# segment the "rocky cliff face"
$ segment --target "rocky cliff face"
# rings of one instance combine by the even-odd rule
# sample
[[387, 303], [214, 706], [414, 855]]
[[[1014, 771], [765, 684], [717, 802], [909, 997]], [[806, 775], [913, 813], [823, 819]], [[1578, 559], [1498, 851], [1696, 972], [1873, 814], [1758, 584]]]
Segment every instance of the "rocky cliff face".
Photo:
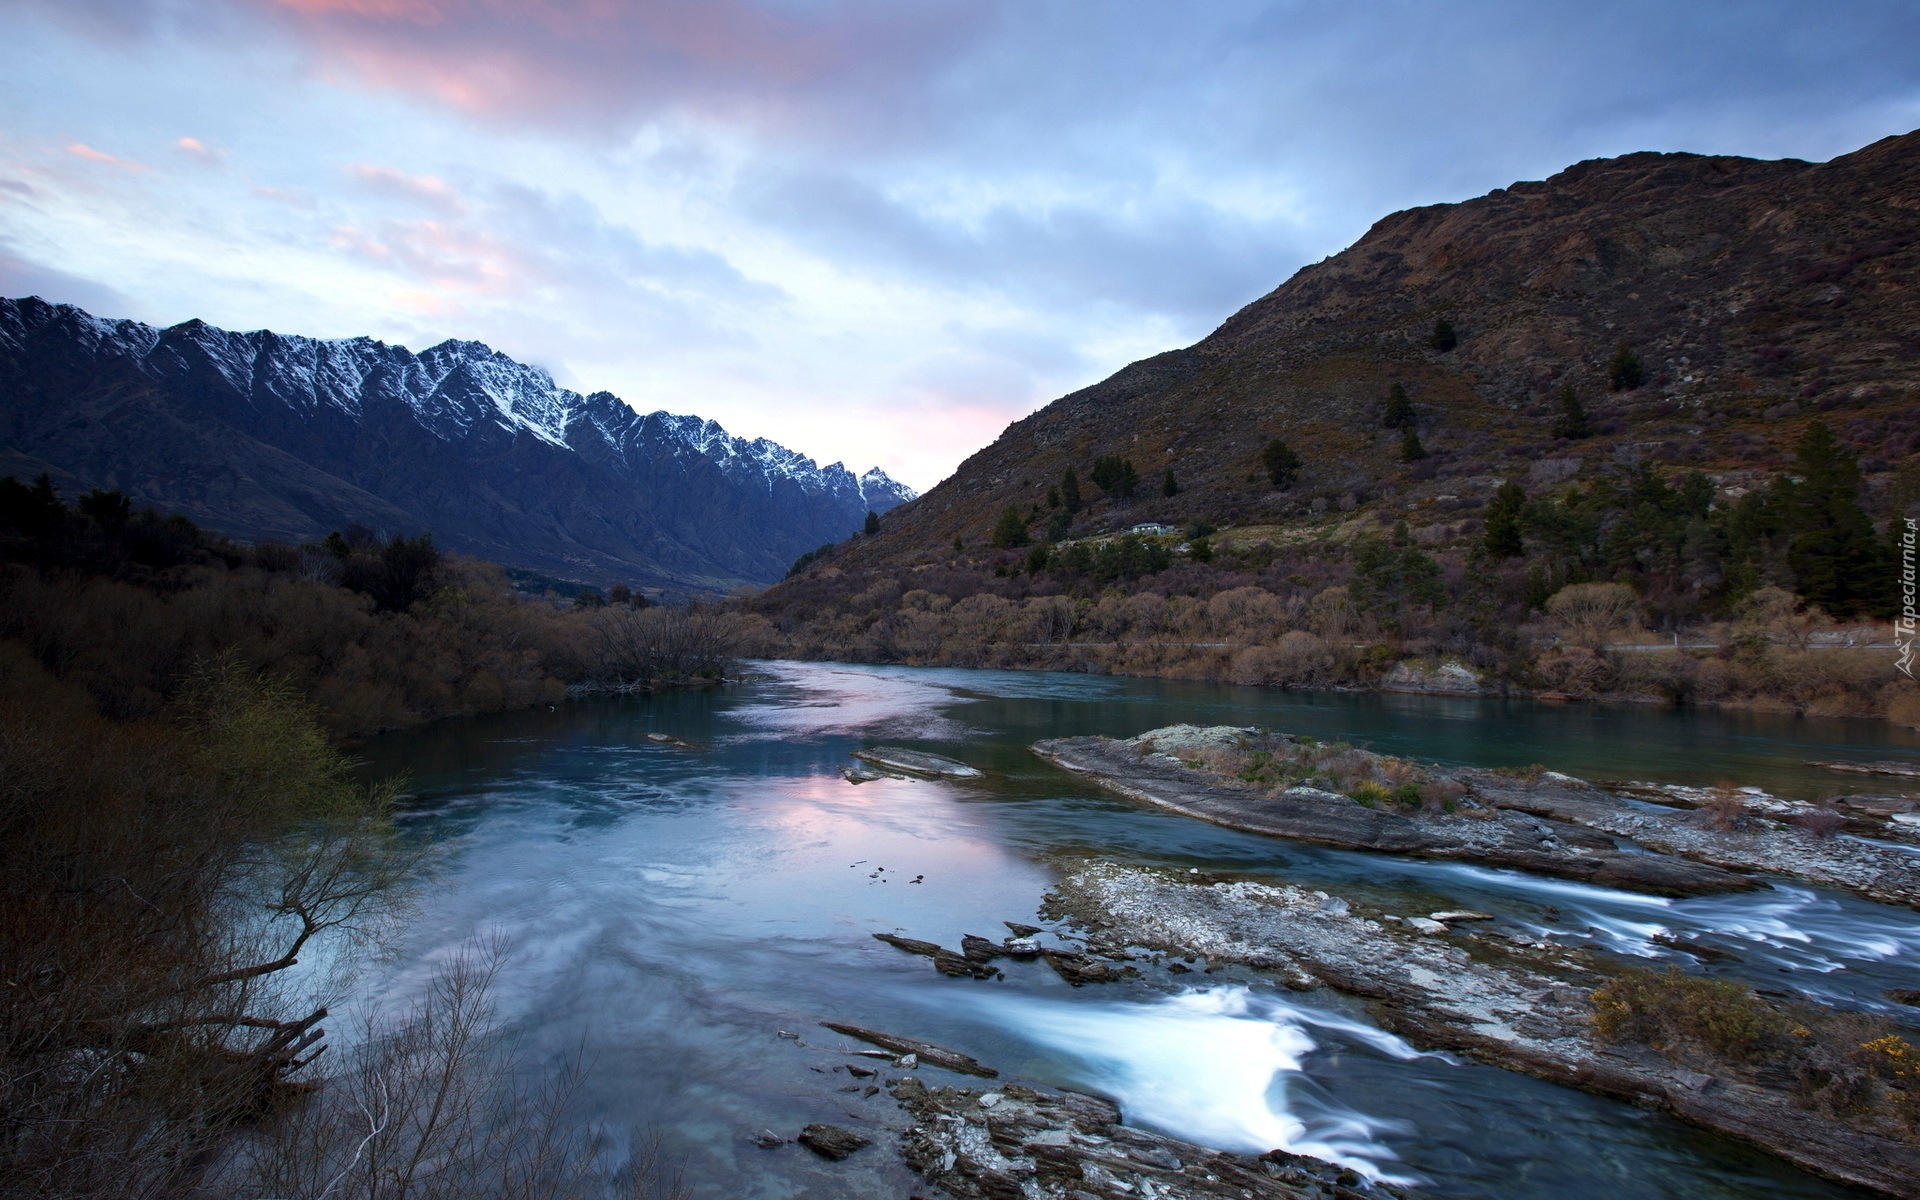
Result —
[[858, 530], [868, 510], [886, 512], [915, 494], [876, 469], [859, 477], [771, 442], [734, 438], [714, 422], [662, 412], [639, 414], [608, 392], [582, 395], [478, 342], [447, 341], [418, 354], [366, 338], [335, 340], [225, 331], [195, 320], [164, 330], [32, 299], [0, 300], [0, 473], [28, 477], [45, 470], [67, 489], [106, 486], [244, 539], [309, 539], [356, 521], [386, 532], [430, 531], [445, 547], [568, 578], [708, 590], [777, 579], [798, 554]]
[[[1822, 415], [1861, 457], [1872, 488], [1920, 444], [1920, 132], [1887, 139], [1826, 164], [1651, 153], [1580, 163], [1543, 182], [1520, 183], [1468, 202], [1413, 209], [1386, 217], [1348, 250], [1303, 270], [1193, 346], [1143, 360], [1014, 424], [938, 487], [894, 517], [886, 534], [851, 561], [913, 561], [949, 552], [956, 536], [978, 547], [1004, 505], [1039, 503], [1067, 465], [1086, 472], [1096, 455], [1123, 455], [1138, 466], [1141, 498], [1095, 512], [1098, 529], [1151, 520], [1257, 524], [1380, 501], [1415, 524], [1471, 511], [1505, 478], [1536, 489], [1570, 482], [1611, 464], [1645, 461], [1706, 469], [1731, 489], [1780, 467], [1806, 421]], [[1388, 387], [1399, 381], [1410, 393], [1428, 460], [1401, 462], [1401, 431], [1381, 427]], [[1284, 492], [1269, 486], [1259, 453], [1271, 438], [1284, 438], [1305, 460], [1299, 484]], [[1553, 423], [1567, 383], [1592, 415], [1593, 437], [1555, 438]], [[1623, 344], [1645, 364], [1642, 385], [1614, 391], [1608, 363]], [[1456, 347], [1433, 344], [1438, 318], [1454, 327]], [[1173, 469], [1182, 492], [1167, 500], [1156, 485]]]

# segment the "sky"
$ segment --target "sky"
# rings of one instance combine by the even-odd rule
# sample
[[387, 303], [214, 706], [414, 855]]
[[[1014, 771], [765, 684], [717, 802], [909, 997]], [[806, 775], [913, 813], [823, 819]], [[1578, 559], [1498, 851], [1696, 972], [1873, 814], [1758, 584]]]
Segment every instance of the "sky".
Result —
[[450, 337], [479, 339], [581, 391], [610, 390], [640, 410], [697, 414], [859, 471], [875, 465], [923, 491], [1025, 414], [1136, 359], [1197, 340], [1239, 309], [1403, 207], [1464, 199], [1589, 158], [1651, 149], [1823, 160], [1920, 125], [1920, 5], [1911, 0], [1611, 2], [1607, 0], [1189, 0], [0, 0], [0, 295], [36, 294], [108, 316], [428, 345]]

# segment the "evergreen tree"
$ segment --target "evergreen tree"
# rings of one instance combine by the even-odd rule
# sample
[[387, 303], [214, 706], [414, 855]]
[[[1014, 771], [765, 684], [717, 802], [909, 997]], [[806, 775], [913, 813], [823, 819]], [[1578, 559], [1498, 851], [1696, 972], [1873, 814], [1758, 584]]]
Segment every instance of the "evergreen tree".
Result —
[[1082, 499], [1077, 476], [1073, 468], [1070, 466], [1065, 469], [1060, 485], [1061, 502], [1066, 512], [1070, 514], [1078, 512], [1082, 506]]
[[1009, 504], [1002, 511], [993, 529], [991, 536], [992, 543], [996, 548], [1009, 549], [1024, 545], [1028, 542], [1026, 523], [1017, 506]]
[[1400, 450], [1402, 462], [1411, 462], [1426, 458], [1427, 454], [1415, 429], [1410, 425], [1404, 429]]
[[1061, 498], [1060, 491], [1057, 485], [1051, 485], [1048, 489], [1046, 497], [1046, 502], [1049, 509], [1058, 509], [1061, 505]]
[[1357, 538], [1353, 546], [1354, 572], [1351, 587], [1354, 600], [1359, 608], [1397, 618], [1407, 606], [1417, 604], [1436, 610], [1444, 605], [1446, 597], [1441, 567], [1434, 559], [1412, 545], [1394, 545], [1374, 533]]
[[1040, 544], [1035, 544], [1030, 551], [1027, 560], [1027, 568], [1030, 573], [1038, 573], [1047, 569], [1049, 562], [1049, 552], [1047, 546]]
[[1554, 436], [1570, 440], [1580, 440], [1591, 436], [1593, 431], [1587, 414], [1579, 399], [1573, 382], [1567, 382], [1562, 389], [1560, 400], [1561, 412], [1553, 427]]
[[1169, 467], [1165, 472], [1161, 490], [1164, 497], [1171, 498], [1177, 495], [1180, 489], [1173, 470]]
[[864, 534], [869, 537], [877, 535], [882, 530], [879, 515], [870, 509], [866, 515], [863, 530]]
[[1496, 491], [1486, 510], [1483, 547], [1487, 555], [1496, 559], [1519, 557], [1524, 550], [1521, 532], [1521, 518], [1526, 502], [1525, 492], [1517, 483], [1509, 481], [1502, 484]]
[[1126, 499], [1131, 497], [1139, 481], [1138, 473], [1132, 461], [1116, 455], [1097, 457], [1090, 472], [1090, 479], [1107, 495], [1116, 499]]
[[1432, 349], [1444, 353], [1449, 352], [1456, 348], [1458, 341], [1457, 335], [1453, 327], [1445, 316], [1437, 317], [1429, 342]]
[[1787, 536], [1787, 562], [1800, 595], [1836, 614], [1885, 611], [1890, 605], [1893, 571], [1871, 522], [1857, 501], [1861, 475], [1855, 455], [1839, 444], [1825, 421], [1814, 421], [1797, 444], [1794, 473], [1799, 478], [1778, 481], [1774, 487], [1781, 527]]
[[1291, 487], [1297, 478], [1302, 462], [1298, 455], [1281, 439], [1272, 439], [1262, 452], [1262, 460], [1274, 488], [1284, 490]]
[[1615, 351], [1608, 365], [1610, 389], [1614, 391], [1632, 391], [1643, 385], [1646, 377], [1643, 363], [1639, 355], [1626, 344], [1622, 342]]
[[76, 504], [78, 511], [109, 531], [116, 531], [124, 527], [132, 516], [131, 501], [118, 490], [104, 490], [96, 488], [80, 497]]
[[1072, 521], [1071, 514], [1063, 509], [1055, 511], [1049, 521], [1046, 532], [1047, 541], [1056, 542], [1065, 540], [1071, 531]]
[[1396, 382], [1391, 385], [1383, 417], [1383, 426], [1387, 428], [1404, 428], [1411, 427], [1415, 420], [1416, 414], [1407, 392], [1402, 383]]

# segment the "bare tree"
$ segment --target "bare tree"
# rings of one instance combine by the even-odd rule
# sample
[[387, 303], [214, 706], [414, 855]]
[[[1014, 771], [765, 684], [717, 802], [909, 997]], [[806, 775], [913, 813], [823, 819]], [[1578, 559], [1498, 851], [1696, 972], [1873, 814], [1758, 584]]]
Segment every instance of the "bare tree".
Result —
[[730, 657], [738, 652], [741, 639], [740, 619], [737, 614], [691, 604], [682, 608], [653, 607], [644, 609], [610, 606], [590, 614], [595, 675], [601, 683], [619, 687], [635, 687], [675, 681], [723, 676]]
[[570, 1118], [583, 1071], [578, 1056], [527, 1085], [512, 1040], [497, 1023], [489, 994], [507, 953], [501, 941], [472, 942], [434, 975], [424, 993], [391, 1022], [376, 1008], [364, 1013], [356, 1049], [313, 1101], [275, 1123], [228, 1164], [228, 1189], [298, 1200], [451, 1200], [486, 1197], [502, 1200], [554, 1200], [605, 1195], [616, 1186], [636, 1200], [684, 1196], [676, 1178], [661, 1179], [655, 1143], [642, 1141], [624, 1171], [606, 1167], [607, 1149]]

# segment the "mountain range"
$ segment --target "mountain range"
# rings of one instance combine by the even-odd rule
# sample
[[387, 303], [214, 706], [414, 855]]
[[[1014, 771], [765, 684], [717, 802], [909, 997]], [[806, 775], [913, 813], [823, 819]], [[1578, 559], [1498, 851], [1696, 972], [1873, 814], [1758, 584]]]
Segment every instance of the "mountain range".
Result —
[[431, 533], [439, 545], [563, 579], [709, 592], [778, 579], [799, 554], [858, 531], [869, 511], [884, 513], [916, 495], [877, 468], [857, 477], [839, 462], [826, 466], [772, 441], [735, 438], [713, 421], [661, 412], [641, 414], [607, 391], [582, 394], [556, 385], [549, 374], [473, 341], [445, 341], [419, 353], [369, 338], [322, 340], [263, 331], [231, 332], [194, 320], [163, 329], [31, 298], [0, 300], [0, 474], [31, 478], [45, 471], [67, 492], [105, 486], [225, 534], [251, 540], [309, 540], [356, 522], [383, 533]]

